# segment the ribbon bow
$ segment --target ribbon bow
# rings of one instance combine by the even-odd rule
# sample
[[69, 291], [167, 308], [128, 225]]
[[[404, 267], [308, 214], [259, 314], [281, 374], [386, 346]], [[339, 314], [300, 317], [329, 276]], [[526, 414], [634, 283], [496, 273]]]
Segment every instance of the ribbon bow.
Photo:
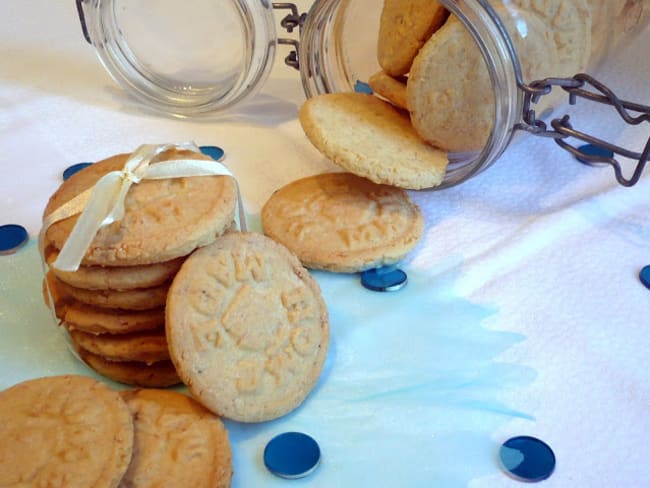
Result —
[[[142, 145], [129, 156], [122, 170], [110, 172], [100, 178], [92, 188], [85, 191], [52, 212], [45, 220], [39, 237], [41, 252], [43, 249], [44, 237], [48, 228], [56, 222], [81, 213], [73, 229], [52, 266], [65, 271], [76, 271], [92, 241], [100, 228], [122, 219], [125, 212], [124, 201], [130, 186], [146, 179], [162, 179], [183, 177], [227, 175], [234, 178], [231, 172], [221, 163], [199, 159], [182, 159], [162, 162], [149, 166], [160, 154], [170, 149], [182, 149], [200, 153], [199, 148], [192, 142], [174, 145], [170, 144], [158, 145]], [[245, 222], [239, 188], [236, 189], [238, 197], [236, 218], [238, 228], [245, 231]]]

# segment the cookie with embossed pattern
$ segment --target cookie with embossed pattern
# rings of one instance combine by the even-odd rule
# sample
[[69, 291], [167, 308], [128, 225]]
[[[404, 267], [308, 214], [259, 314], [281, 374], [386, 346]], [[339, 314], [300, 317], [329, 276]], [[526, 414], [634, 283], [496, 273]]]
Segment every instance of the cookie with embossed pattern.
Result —
[[134, 431], [131, 413], [119, 394], [98, 381], [84, 376], [69, 375], [48, 377], [26, 381], [0, 392], [0, 486], [85, 488], [90, 487], [102, 488], [117, 487], [129, 464], [132, 455]]
[[135, 333], [114, 335], [110, 334], [92, 334], [74, 330], [69, 331], [70, 337], [73, 343], [87, 351], [112, 361], [136, 361], [151, 364], [156, 362], [170, 359], [163, 326], [159, 330]]
[[220, 419], [193, 399], [183, 394], [174, 391], [151, 389], [140, 389], [129, 391], [122, 391], [122, 397], [126, 402], [135, 420], [134, 452], [131, 463], [120, 485], [125, 488], [152, 488], [161, 486], [203, 488], [229, 488], [233, 472], [231, 450], [226, 429]]
[[166, 310], [166, 328], [171, 357], [181, 378], [195, 398], [212, 411], [227, 418], [245, 422], [265, 421], [282, 416], [300, 405], [315, 385], [323, 368], [329, 342], [329, 327], [327, 310], [317, 283], [294, 255], [280, 244], [260, 234], [246, 233], [231, 233], [198, 250], [187, 259], [174, 279], [168, 295]]
[[84, 363], [99, 374], [119, 383], [135, 386], [151, 388], [161, 388], [175, 385], [181, 382], [171, 361], [160, 361], [150, 364], [134, 361], [111, 361], [98, 355], [92, 353], [75, 345], [77, 353]]
[[380, 185], [349, 173], [330, 173], [317, 175], [293, 181], [275, 192], [265, 204], [261, 214], [264, 233], [289, 248], [306, 267], [339, 272], [353, 272], [396, 263], [415, 247], [423, 233], [424, 223], [421, 213], [404, 190], [386, 185]]
[[[237, 199], [237, 188], [234, 180], [228, 176], [197, 176], [191, 177], [145, 180], [131, 186], [125, 200], [125, 213], [122, 219], [100, 229], [91, 243], [81, 265], [125, 266], [144, 265], [171, 260], [188, 254], [198, 247], [208, 244], [228, 229], [234, 217]], [[129, 155], [121, 154], [96, 163], [80, 171], [65, 181], [51, 197], [44, 212], [45, 217], [84, 191], [90, 188], [105, 174], [122, 169]], [[77, 215], [52, 224], [46, 234], [46, 244], [60, 250], [63, 246], [78, 219]], [[160, 155], [152, 165], [162, 161], [189, 158], [213, 161], [210, 157], [189, 151], [169, 150]]]

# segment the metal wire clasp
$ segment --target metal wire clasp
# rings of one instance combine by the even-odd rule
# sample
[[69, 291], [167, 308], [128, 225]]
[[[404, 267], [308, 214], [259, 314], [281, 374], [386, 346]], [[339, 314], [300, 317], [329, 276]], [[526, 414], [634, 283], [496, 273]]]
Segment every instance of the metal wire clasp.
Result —
[[[570, 105], [575, 105], [578, 97], [599, 103], [613, 106], [626, 123], [636, 125], [646, 122], [650, 123], [650, 107], [620, 99], [605, 85], [586, 74], [578, 74], [570, 78], [548, 78], [524, 84], [520, 62], [513, 43], [503, 23], [497, 13], [486, 0], [478, 0], [493, 21], [500, 32], [512, 60], [518, 88], [524, 93], [522, 122], [515, 125], [514, 129], [526, 131], [535, 135], [553, 138], [557, 144], [587, 164], [605, 163], [613, 167], [616, 179], [623, 186], [630, 187], [637, 183], [650, 156], [650, 135], [642, 153], [634, 152], [573, 129], [567, 115], [551, 121], [552, 130], [548, 129], [546, 123], [536, 118], [532, 105], [538, 103], [541, 97], [550, 93], [555, 85], [568, 92]], [[607, 150], [616, 155], [638, 161], [631, 178], [627, 179], [622, 175], [621, 165], [614, 157], [587, 155], [567, 142], [567, 138], [575, 138]], [[584, 89], [588, 83], [595, 91]], [[636, 112], [639, 114], [635, 116], [629, 112]]]
[[[297, 26], [300, 30], [305, 21], [306, 13], [300, 14], [297, 7], [294, 3], [288, 3], [274, 2], [272, 5], [275, 10], [286, 9], [290, 10], [290, 13], [283, 18], [280, 23], [281, 27], [285, 29], [288, 33], [292, 33]], [[298, 54], [299, 50], [299, 40], [288, 38], [278, 38], [277, 40], [278, 44], [294, 46], [293, 48], [285, 58], [284, 60], [285, 64], [296, 69], [299, 69], [299, 58]]]
[[[604, 163], [613, 167], [616, 179], [623, 186], [630, 187], [637, 183], [650, 156], [650, 135], [642, 153], [634, 152], [574, 129], [571, 124], [569, 114], [551, 121], [551, 129], [547, 128], [546, 123], [536, 118], [532, 105], [538, 102], [541, 97], [551, 92], [552, 88], [557, 86], [569, 93], [569, 104], [575, 105], [578, 97], [599, 103], [613, 106], [624, 121], [631, 125], [638, 125], [644, 122], [650, 123], [650, 107], [620, 99], [606, 86], [587, 74], [578, 74], [570, 78], [551, 78], [535, 81], [527, 85], [522, 83], [519, 87], [524, 92], [523, 113], [523, 122], [516, 125], [515, 129], [523, 130], [536, 135], [553, 138], [558, 145], [586, 164]], [[603, 155], [588, 155], [567, 141], [570, 137], [593, 145], [611, 152], [613, 156]], [[621, 165], [614, 155], [619, 155], [638, 162], [630, 178], [624, 178]], [[596, 91], [585, 89], [588, 84]], [[638, 115], [630, 113], [635, 111]]]

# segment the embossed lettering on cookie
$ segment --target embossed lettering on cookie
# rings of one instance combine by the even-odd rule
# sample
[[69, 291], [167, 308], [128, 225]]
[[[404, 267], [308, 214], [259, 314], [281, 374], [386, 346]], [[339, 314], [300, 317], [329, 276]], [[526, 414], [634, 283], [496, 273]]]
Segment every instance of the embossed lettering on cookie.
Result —
[[329, 343], [329, 327], [327, 310], [317, 283], [294, 255], [283, 246], [260, 234], [233, 232], [220, 238], [212, 244], [198, 250], [187, 259], [174, 279], [168, 295], [166, 311], [166, 331], [171, 357], [180, 377], [192, 394], [207, 408], [224, 417], [243, 422], [256, 422], [269, 420], [285, 415], [301, 404], [316, 384], [323, 367]]

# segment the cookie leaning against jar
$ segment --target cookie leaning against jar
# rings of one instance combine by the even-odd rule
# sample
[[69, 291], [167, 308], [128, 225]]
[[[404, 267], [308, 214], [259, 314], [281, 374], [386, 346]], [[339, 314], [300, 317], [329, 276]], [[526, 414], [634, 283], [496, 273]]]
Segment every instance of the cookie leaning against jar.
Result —
[[380, 185], [350, 173], [326, 173], [293, 181], [273, 193], [262, 209], [261, 217], [264, 234], [289, 248], [307, 268], [350, 273], [397, 263], [405, 257], [418, 243], [423, 233], [424, 223], [421, 213], [404, 190], [386, 185]]
[[294, 255], [280, 244], [260, 234], [235, 232], [225, 235], [210, 245], [197, 250], [187, 259], [174, 279], [168, 297], [166, 309], [166, 329], [171, 358], [181, 378], [195, 398], [211, 411], [226, 418], [244, 422], [258, 422], [277, 418], [290, 412], [303, 402], [319, 379], [325, 360], [329, 342], [329, 326], [327, 310], [317, 283]]

